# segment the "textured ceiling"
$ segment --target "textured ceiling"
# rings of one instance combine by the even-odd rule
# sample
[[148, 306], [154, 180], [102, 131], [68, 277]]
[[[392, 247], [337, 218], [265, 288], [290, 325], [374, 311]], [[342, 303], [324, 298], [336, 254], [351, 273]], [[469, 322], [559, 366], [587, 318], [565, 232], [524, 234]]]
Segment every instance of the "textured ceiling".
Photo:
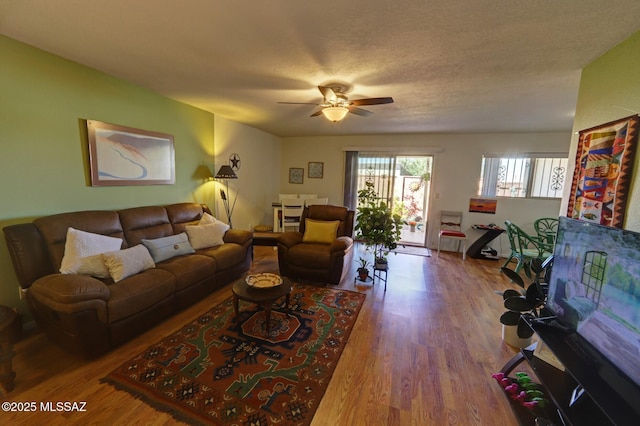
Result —
[[[201, 0], [96, 1], [76, 0], [0, 0], [0, 33], [186, 103], [279, 136], [334, 135], [384, 133], [449, 132], [571, 131], [581, 69], [640, 28], [640, 0], [394, 0], [327, 0], [319, 2], [296, 0], [245, 0], [223, 1]], [[396, 103], [364, 107], [374, 113], [370, 118], [349, 114], [343, 122], [332, 123], [321, 117], [308, 117], [318, 109], [312, 105], [283, 105], [276, 102], [320, 102], [322, 98], [316, 86], [334, 82], [344, 84], [351, 99], [392, 96]]]

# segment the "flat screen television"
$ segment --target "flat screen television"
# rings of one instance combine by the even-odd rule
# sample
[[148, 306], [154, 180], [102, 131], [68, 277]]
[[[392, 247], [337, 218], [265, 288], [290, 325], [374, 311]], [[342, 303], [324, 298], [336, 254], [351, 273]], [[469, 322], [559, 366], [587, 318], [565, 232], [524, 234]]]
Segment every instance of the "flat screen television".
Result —
[[[574, 330], [577, 336], [563, 339], [574, 346], [576, 356], [587, 359], [587, 375], [596, 376], [637, 410], [640, 403], [639, 395], [640, 383], [640, 233], [600, 225], [560, 216], [556, 240], [552, 271], [550, 275], [547, 306], [561, 323]], [[563, 359], [563, 363], [570, 369], [571, 359]]]

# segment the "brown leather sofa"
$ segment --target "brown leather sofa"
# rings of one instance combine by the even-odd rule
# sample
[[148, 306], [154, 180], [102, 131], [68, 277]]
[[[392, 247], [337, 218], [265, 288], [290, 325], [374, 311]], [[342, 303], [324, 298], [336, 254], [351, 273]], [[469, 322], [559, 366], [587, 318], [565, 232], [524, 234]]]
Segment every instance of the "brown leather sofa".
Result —
[[[304, 209], [300, 223], [299, 232], [285, 232], [278, 238], [278, 257], [280, 272], [284, 276], [294, 279], [300, 279], [322, 283], [339, 284], [351, 265], [353, 254], [353, 243], [354, 211], [349, 210], [345, 207], [328, 205], [310, 205]], [[337, 238], [331, 243], [314, 243], [302, 242], [305, 231], [305, 222], [307, 218], [319, 221], [340, 221], [337, 231]]]
[[179, 310], [189, 306], [214, 290], [232, 281], [249, 269], [251, 260], [252, 232], [230, 229], [223, 236], [223, 245], [198, 250], [194, 253], [179, 256], [157, 263], [155, 268], [148, 269], [115, 283], [109, 278], [101, 279], [86, 275], [59, 273], [69, 226], [84, 231], [123, 239], [122, 249], [140, 244], [142, 239], [154, 239], [183, 233], [187, 225], [196, 225], [204, 213], [210, 211], [206, 206], [194, 203], [182, 203], [165, 206], [138, 207], [117, 211], [84, 211], [58, 214], [39, 218], [30, 223], [7, 226], [3, 230], [17, 276], [35, 321], [53, 341], [70, 351], [88, 358], [97, 356], [143, 332]]

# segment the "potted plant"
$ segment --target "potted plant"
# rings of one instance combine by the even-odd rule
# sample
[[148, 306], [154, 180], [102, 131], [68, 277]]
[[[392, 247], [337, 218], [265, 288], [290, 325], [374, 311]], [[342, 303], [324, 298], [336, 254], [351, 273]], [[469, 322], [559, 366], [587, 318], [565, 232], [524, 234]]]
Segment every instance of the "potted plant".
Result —
[[380, 200], [375, 190], [373, 181], [366, 181], [364, 189], [358, 191], [358, 204], [355, 228], [356, 234], [356, 239], [364, 242], [368, 249], [372, 250], [374, 254], [375, 263], [380, 263], [385, 258], [389, 251], [396, 248], [401, 235], [401, 230], [403, 223], [400, 215], [394, 214], [388, 204], [384, 201]]
[[503, 326], [503, 340], [512, 346], [521, 348], [529, 345], [534, 332], [524, 319], [531, 318], [539, 318], [546, 315], [545, 305], [548, 289], [548, 281], [553, 255], [546, 260], [534, 259], [530, 260], [530, 267], [535, 275], [530, 285], [525, 288], [525, 284], [521, 276], [514, 271], [505, 267], [500, 269], [511, 281], [520, 286], [523, 290], [508, 289], [498, 293], [502, 295], [504, 302], [504, 307], [508, 310], [501, 315], [500, 320]]
[[364, 258], [360, 257], [359, 259], [359, 263], [360, 265], [357, 270], [359, 277], [360, 281], [364, 281], [368, 278], [369, 272], [368, 268], [370, 265], [369, 261]]

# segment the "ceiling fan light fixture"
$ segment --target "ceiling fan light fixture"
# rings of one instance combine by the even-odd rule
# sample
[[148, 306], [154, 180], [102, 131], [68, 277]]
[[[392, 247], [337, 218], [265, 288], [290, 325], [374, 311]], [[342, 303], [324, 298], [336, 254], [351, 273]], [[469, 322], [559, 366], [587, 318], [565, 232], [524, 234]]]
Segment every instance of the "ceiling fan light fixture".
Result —
[[350, 110], [346, 107], [342, 106], [332, 106], [328, 107], [322, 108], [322, 112], [327, 119], [333, 122], [337, 122], [342, 120]]

